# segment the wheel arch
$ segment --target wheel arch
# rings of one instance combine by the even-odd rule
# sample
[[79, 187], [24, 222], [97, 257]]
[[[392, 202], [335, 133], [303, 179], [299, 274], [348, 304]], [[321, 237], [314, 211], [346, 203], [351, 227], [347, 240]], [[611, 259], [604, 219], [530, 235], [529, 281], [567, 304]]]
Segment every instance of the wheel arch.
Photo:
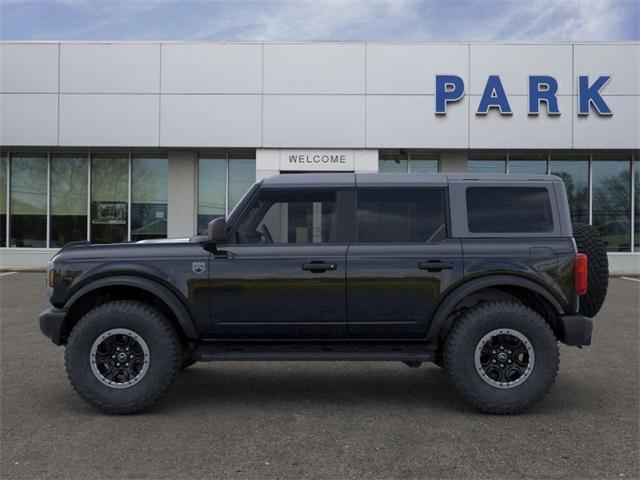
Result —
[[73, 294], [65, 303], [64, 308], [67, 312], [62, 338], [66, 339], [71, 330], [84, 313], [98, 305], [107, 301], [119, 299], [127, 299], [143, 301], [152, 304], [161, 310], [173, 323], [181, 337], [187, 340], [197, 339], [198, 335], [191, 315], [188, 309], [178, 297], [166, 287], [150, 279], [141, 277], [121, 275], [100, 278], [85, 285]]
[[487, 277], [477, 278], [464, 283], [448, 294], [439, 304], [428, 329], [427, 339], [440, 343], [446, 334], [456, 318], [455, 314], [466, 301], [483, 298], [481, 294], [489, 292], [495, 297], [506, 296], [522, 301], [543, 316], [551, 326], [555, 333], [559, 333], [554, 318], [561, 315], [566, 311], [556, 297], [544, 287], [527, 278], [505, 275], [493, 275]]

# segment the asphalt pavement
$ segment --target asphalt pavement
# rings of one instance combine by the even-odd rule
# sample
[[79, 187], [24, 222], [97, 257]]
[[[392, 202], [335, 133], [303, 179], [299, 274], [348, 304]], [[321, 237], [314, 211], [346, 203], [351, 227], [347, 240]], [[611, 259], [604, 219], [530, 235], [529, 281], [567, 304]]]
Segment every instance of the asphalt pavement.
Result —
[[190, 479], [207, 478], [282, 479], [483, 478], [491, 479], [544, 478], [639, 478], [640, 314], [640, 282], [632, 279], [612, 278], [607, 302], [596, 320], [593, 346], [581, 349], [562, 346], [559, 376], [548, 397], [526, 413], [518, 416], [494, 416], [477, 413], [460, 399], [439, 368], [427, 364], [416, 370], [396, 363], [200, 363], [183, 373], [168, 393], [150, 412], [132, 416], [108, 416], [86, 405], [69, 386], [63, 366], [63, 348], [56, 347], [38, 331], [37, 314], [47, 306], [42, 272], [0, 275], [0, 479], [54, 478], [59, 479]]

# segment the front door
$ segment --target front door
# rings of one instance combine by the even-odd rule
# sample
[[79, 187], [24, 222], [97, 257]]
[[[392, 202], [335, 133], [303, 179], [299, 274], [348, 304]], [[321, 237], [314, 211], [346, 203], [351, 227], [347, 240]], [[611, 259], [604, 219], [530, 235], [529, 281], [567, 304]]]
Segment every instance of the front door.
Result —
[[346, 335], [346, 316], [345, 293], [347, 244], [342, 241], [338, 226], [338, 191], [314, 189], [300, 190], [261, 189], [243, 214], [241, 225], [234, 226], [231, 232], [233, 243], [218, 246], [210, 261], [211, 331], [216, 338], [260, 338], [281, 339], [304, 338], [337, 338]]
[[359, 189], [357, 193], [356, 236], [357, 241], [349, 247], [347, 265], [347, 286], [348, 328], [351, 336], [357, 338], [424, 338], [432, 315], [444, 291], [463, 277], [463, 263], [461, 241], [447, 237], [445, 190], [440, 188]]

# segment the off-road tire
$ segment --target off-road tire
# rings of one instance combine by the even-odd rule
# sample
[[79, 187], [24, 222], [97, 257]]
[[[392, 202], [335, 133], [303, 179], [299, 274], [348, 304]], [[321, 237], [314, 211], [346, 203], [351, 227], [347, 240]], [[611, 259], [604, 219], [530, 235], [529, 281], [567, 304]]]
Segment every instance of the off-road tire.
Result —
[[[94, 407], [111, 414], [128, 414], [140, 412], [150, 407], [162, 397], [173, 383], [181, 365], [182, 353], [178, 336], [172, 324], [161, 312], [149, 305], [138, 301], [122, 300], [102, 304], [85, 314], [74, 327], [69, 337], [65, 354], [65, 365], [71, 385], [82, 398]], [[127, 388], [116, 389], [103, 384], [93, 372], [90, 363], [90, 351], [95, 340], [106, 331], [117, 328], [129, 329], [141, 337], [147, 344], [149, 351], [149, 366], [143, 378], [137, 383]]]
[[[553, 385], [559, 366], [559, 352], [557, 340], [547, 322], [537, 313], [525, 306], [514, 301], [498, 301], [480, 304], [470, 309], [454, 323], [445, 340], [444, 349], [444, 368], [450, 382], [466, 401], [482, 412], [497, 414], [512, 414], [521, 413], [542, 399]], [[486, 334], [500, 328], [516, 330], [525, 336], [531, 343], [535, 356], [534, 366], [529, 375], [522, 383], [512, 388], [503, 389], [491, 385], [482, 379], [476, 368], [475, 361], [475, 352], [479, 342]]]
[[573, 234], [577, 246], [578, 252], [588, 255], [588, 278], [587, 293], [580, 297], [580, 305], [579, 312], [583, 315], [593, 318], [600, 310], [604, 302], [608, 288], [609, 270], [606, 244], [596, 228], [590, 225], [576, 222], [573, 226]]

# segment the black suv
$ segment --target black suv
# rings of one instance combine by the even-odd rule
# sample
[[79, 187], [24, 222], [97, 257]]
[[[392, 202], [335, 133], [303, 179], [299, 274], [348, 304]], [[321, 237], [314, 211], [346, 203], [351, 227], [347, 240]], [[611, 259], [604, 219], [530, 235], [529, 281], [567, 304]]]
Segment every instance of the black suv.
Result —
[[40, 315], [40, 330], [57, 345], [66, 345], [66, 369], [72, 385], [87, 402], [110, 413], [133, 413], [149, 407], [165, 393], [179, 371], [198, 361], [294, 360], [399, 361], [413, 368], [430, 361], [444, 368], [453, 385], [467, 401], [484, 412], [519, 413], [542, 398], [553, 384], [559, 364], [558, 341], [577, 346], [591, 344], [592, 318], [603, 303], [609, 277], [604, 243], [590, 226], [571, 224], [564, 185], [558, 177], [529, 175], [489, 176], [430, 174], [283, 174], [255, 183], [227, 219], [219, 217], [208, 224], [208, 235], [180, 240], [145, 241], [128, 244], [93, 245], [85, 242], [66, 245], [49, 263], [48, 294], [53, 307]]

